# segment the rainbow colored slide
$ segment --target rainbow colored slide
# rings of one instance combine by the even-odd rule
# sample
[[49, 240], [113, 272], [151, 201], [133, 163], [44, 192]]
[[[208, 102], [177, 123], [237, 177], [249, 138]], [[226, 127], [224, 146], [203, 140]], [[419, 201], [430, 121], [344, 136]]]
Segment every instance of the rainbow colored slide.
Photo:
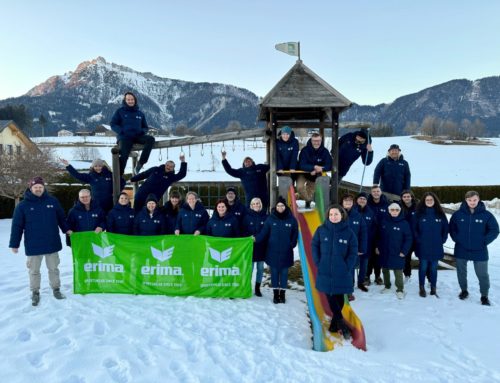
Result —
[[[313, 349], [316, 351], [330, 351], [343, 344], [343, 337], [337, 334], [333, 334], [328, 331], [332, 314], [325, 295], [317, 290], [316, 291], [315, 285], [317, 269], [312, 257], [311, 243], [313, 235], [316, 229], [324, 220], [324, 209], [321, 203], [317, 204], [316, 209], [311, 211], [299, 212], [296, 205], [295, 192], [292, 185], [290, 189], [290, 195], [292, 210], [299, 224], [299, 238], [298, 245], [310, 318], [312, 326], [313, 336]], [[357, 348], [366, 351], [366, 340], [364, 330], [361, 321], [355, 313], [349, 303], [346, 295], [345, 302], [342, 312], [345, 321], [352, 333], [352, 345]]]

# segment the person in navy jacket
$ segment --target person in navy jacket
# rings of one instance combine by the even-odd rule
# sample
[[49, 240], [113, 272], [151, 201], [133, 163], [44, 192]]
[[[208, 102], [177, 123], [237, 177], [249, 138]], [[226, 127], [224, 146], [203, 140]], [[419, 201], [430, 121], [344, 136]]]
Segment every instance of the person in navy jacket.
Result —
[[411, 175], [409, 166], [407, 161], [405, 161], [401, 152], [400, 147], [396, 144], [392, 144], [389, 149], [386, 157], [380, 160], [375, 169], [373, 179], [373, 185], [380, 185], [382, 191], [385, 192], [400, 195], [404, 189], [409, 190], [411, 186]]
[[[389, 203], [385, 195], [383, 195], [379, 186], [376, 185], [371, 187], [370, 195], [368, 197], [367, 203], [374, 213], [377, 224], [381, 222], [388, 213], [388, 207]], [[375, 244], [378, 231], [378, 227], [374, 235], [374, 241], [372, 242], [371, 255], [369, 259], [368, 266], [366, 284], [370, 286], [371, 282], [370, 278], [373, 271], [375, 277], [374, 282], [378, 285], [383, 285], [383, 281], [381, 277], [381, 269], [378, 255], [375, 251]]]
[[118, 201], [113, 208], [107, 215], [106, 224], [106, 228], [107, 232], [126, 235], [133, 235], [134, 225], [135, 212], [131, 207], [129, 198], [126, 192], [122, 192], [119, 196]]
[[288, 278], [288, 270], [293, 264], [293, 249], [297, 245], [298, 235], [298, 224], [283, 198], [279, 197], [275, 207], [272, 210], [262, 229], [255, 238], [255, 243], [262, 243], [267, 241], [267, 245], [265, 262], [271, 267], [271, 282], [273, 289], [273, 303], [286, 303], [286, 293]]
[[[370, 279], [368, 276], [368, 266], [374, 252], [375, 239], [377, 228], [377, 220], [375, 212], [368, 206], [368, 196], [366, 192], [362, 192], [357, 195], [355, 207], [361, 215], [366, 223], [367, 231], [367, 244], [365, 256], [366, 260], [366, 268], [364, 276], [363, 275], [361, 269], [362, 265], [360, 261], [360, 272], [358, 276], [358, 282], [361, 281], [361, 276], [364, 277], [364, 281], [360, 286], [359, 282], [357, 287], [363, 291], [367, 292], [368, 290], [366, 286], [370, 284]], [[379, 276], [380, 274], [380, 266], [379, 269]], [[377, 259], [374, 260], [378, 263]]]
[[368, 166], [373, 162], [373, 150], [371, 144], [371, 139], [368, 143], [368, 137], [367, 132], [363, 130], [358, 131], [345, 134], [339, 139], [339, 164], [338, 168], [339, 175], [339, 179], [343, 178], [348, 172], [353, 163], [361, 156], [362, 163]]
[[438, 196], [432, 192], [426, 192], [417, 206], [415, 215], [412, 216], [411, 221], [415, 247], [415, 253], [419, 260], [419, 295], [425, 298], [427, 294], [424, 285], [426, 276], [429, 272], [431, 287], [430, 295], [436, 295], [437, 274], [438, 262], [444, 255], [443, 245], [446, 241], [448, 236], [448, 220], [442, 208]]
[[183, 234], [190, 234], [197, 235], [204, 234], [206, 229], [206, 225], [209, 219], [208, 214], [195, 192], [190, 191], [186, 195], [186, 202], [181, 207], [177, 220], [175, 233], [176, 235]]
[[261, 199], [265, 209], [267, 209], [269, 199], [268, 196], [267, 175], [266, 174], [270, 168], [268, 164], [256, 164], [251, 157], [245, 157], [242, 168], [237, 169], [233, 169], [226, 158], [227, 153], [222, 150], [222, 164], [226, 173], [236, 178], [240, 178], [242, 184], [245, 192], [246, 202], [246, 206], [248, 207], [252, 198], [257, 197]]
[[131, 92], [126, 92], [122, 101], [122, 106], [113, 114], [110, 124], [112, 129], [117, 135], [119, 149], [120, 163], [120, 175], [123, 175], [131, 149], [134, 144], [140, 144], [144, 145], [140, 158], [134, 172], [136, 175], [148, 160], [155, 141], [154, 137], [147, 135], [149, 128], [144, 113], [139, 110], [137, 99], [135, 95]]
[[229, 206], [225, 200], [219, 200], [216, 204], [215, 209], [213, 213], [206, 226], [206, 235], [210, 236], [230, 238], [234, 238], [239, 237], [240, 232], [238, 220], [229, 210]]
[[157, 200], [161, 200], [162, 196], [173, 183], [179, 181], [185, 177], [187, 172], [187, 163], [183, 154], [179, 158], [181, 162], [181, 166], [179, 172], [175, 174], [175, 163], [170, 160], [163, 165], [153, 167], [144, 172], [137, 174], [131, 178], [131, 182], [137, 182], [144, 179], [147, 179], [139, 188], [134, 197], [134, 209], [137, 211], [141, 210], [144, 205], [146, 199], [150, 194], [154, 194]]
[[[75, 178], [82, 182], [90, 184], [92, 198], [101, 208], [106, 213], [112, 209], [113, 205], [113, 188], [112, 173], [103, 160], [99, 159], [93, 160], [89, 173], [84, 173], [78, 172], [66, 159], [61, 159], [61, 162], [66, 166], [66, 170]], [[125, 185], [125, 181], [121, 177], [121, 188], [123, 189]]]
[[[402, 213], [409, 224], [412, 225], [412, 221], [416, 213], [416, 209], [419, 202], [415, 197], [414, 193], [409, 190], [404, 190], [401, 194], [399, 203], [402, 209]], [[412, 255], [414, 251], [415, 245], [415, 241], [413, 241], [412, 246], [405, 258], [405, 265], [403, 271], [406, 283], [411, 277], [411, 261]]]
[[376, 251], [379, 255], [383, 274], [385, 288], [380, 292], [388, 294], [391, 290], [390, 270], [393, 270], [395, 276], [396, 294], [399, 300], [404, 298], [404, 286], [403, 277], [404, 259], [411, 247], [413, 239], [410, 226], [401, 212], [401, 207], [396, 203], [392, 203], [388, 208], [389, 212], [379, 225]]
[[276, 142], [276, 168], [277, 172], [285, 170], [294, 170], [298, 169], [297, 164], [297, 159], [299, 151], [299, 144], [297, 139], [292, 129], [288, 126], [283, 126], [279, 132]]
[[59, 227], [64, 234], [68, 229], [65, 221], [64, 212], [58, 200], [46, 192], [42, 177], [35, 177], [29, 182], [29, 187], [24, 194], [24, 198], [16, 207], [13, 215], [9, 245], [13, 253], [17, 255], [23, 234], [24, 234], [24, 243], [30, 282], [30, 289], [32, 293], [32, 305], [37, 306], [40, 299], [39, 289], [41, 284], [40, 267], [44, 256], [48, 272], [50, 285], [53, 290], [53, 294], [56, 299], [64, 299], [64, 295], [60, 292], [59, 261], [58, 251], [62, 250], [62, 245], [59, 232]]
[[178, 214], [179, 214], [182, 203], [181, 196], [179, 192], [174, 190], [169, 193], [169, 200], [163, 208], [163, 212], [165, 220], [165, 226], [164, 233], [169, 235], [174, 234], [176, 226]]
[[226, 192], [225, 199], [228, 204], [230, 212], [237, 218], [240, 229], [243, 225], [243, 221], [247, 211], [247, 209], [240, 201], [237, 194], [237, 189], [234, 187], [227, 187]]
[[69, 237], [67, 237], [67, 244], [70, 246], [69, 238], [73, 232], [93, 231], [96, 233], [102, 232], [106, 227], [105, 223], [106, 219], [104, 211], [91, 199], [91, 192], [87, 189], [81, 189], [78, 196], [79, 200], [75, 203], [74, 207], [70, 209], [66, 222], [69, 229], [67, 233]]
[[[264, 226], [264, 224], [268, 217], [268, 215], [263, 208], [261, 200], [258, 198], [253, 198], [250, 203], [250, 207], [244, 217], [242, 230], [243, 236], [257, 236]], [[253, 252], [253, 269], [257, 269], [256, 273], [255, 292], [256, 296], [261, 297], [262, 295], [260, 288], [262, 281], [264, 269], [264, 264], [266, 251], [267, 241], [263, 241], [259, 243], [254, 243]]]
[[328, 209], [327, 213], [328, 217], [322, 225], [318, 227], [313, 237], [311, 246], [313, 261], [317, 267], [316, 286], [317, 290], [323, 292], [326, 296], [333, 315], [329, 330], [333, 332], [341, 331], [346, 339], [349, 335], [349, 330], [344, 321], [342, 314], [342, 310], [344, 303], [344, 294], [352, 294], [353, 290], [352, 275], [358, 255], [358, 241], [348, 222], [348, 215], [344, 208], [339, 205], [331, 205]]
[[324, 146], [321, 135], [317, 133], [313, 133], [306, 145], [300, 152], [299, 157], [299, 169], [307, 173], [303, 174], [299, 174], [297, 180], [297, 190], [301, 199], [306, 200], [306, 207], [308, 207], [314, 196], [316, 178], [321, 177], [323, 173], [331, 170], [332, 164], [332, 158], [328, 150]]
[[163, 234], [163, 230], [165, 225], [164, 217], [158, 206], [158, 202], [154, 194], [150, 194], [146, 200], [146, 204], [138, 214], [136, 214], [134, 221], [134, 234], [141, 236], [152, 236], [159, 235]]
[[[348, 214], [348, 222], [349, 226], [354, 233], [358, 241], [358, 251], [355, 268], [358, 268], [358, 276], [357, 285], [359, 289], [366, 292], [368, 289], [364, 285], [368, 261], [367, 252], [368, 238], [366, 221], [354, 206], [354, 196], [347, 194], [341, 197], [341, 206], [345, 209]], [[352, 280], [355, 281], [355, 273], [353, 268]], [[354, 296], [351, 294], [349, 298], [353, 300]]]
[[486, 210], [484, 203], [480, 200], [479, 193], [475, 191], [468, 191], [465, 195], [465, 201], [461, 204], [460, 209], [453, 214], [450, 221], [450, 235], [455, 243], [454, 256], [456, 260], [457, 274], [458, 280], [461, 290], [459, 298], [463, 300], [468, 297], [467, 270], [467, 261], [473, 261], [477, 279], [478, 277], [481, 296], [481, 303], [484, 305], [490, 305], [488, 296], [490, 284], [488, 270], [488, 260], [489, 258], [487, 246], [497, 238], [499, 234], [499, 228], [497, 220], [490, 212]]

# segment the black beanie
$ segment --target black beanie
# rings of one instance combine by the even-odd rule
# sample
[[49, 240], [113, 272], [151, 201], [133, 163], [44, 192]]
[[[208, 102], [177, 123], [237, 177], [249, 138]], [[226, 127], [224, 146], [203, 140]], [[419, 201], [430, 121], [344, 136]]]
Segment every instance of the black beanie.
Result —
[[158, 204], [158, 201], [155, 195], [151, 193], [151, 194], [148, 195], [146, 201], [146, 205], [149, 202], [153, 201], [154, 202], [157, 204]]

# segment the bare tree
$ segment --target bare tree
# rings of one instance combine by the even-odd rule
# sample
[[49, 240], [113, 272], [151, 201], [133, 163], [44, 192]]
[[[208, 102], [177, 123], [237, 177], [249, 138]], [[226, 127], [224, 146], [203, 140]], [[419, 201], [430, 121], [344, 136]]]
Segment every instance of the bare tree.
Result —
[[47, 183], [55, 180], [59, 169], [54, 160], [53, 153], [50, 148], [43, 148], [40, 150], [23, 150], [19, 153], [9, 154], [8, 153], [0, 155], [0, 196], [15, 200], [16, 206], [23, 195], [28, 186], [29, 181], [36, 176], [41, 176]]
[[406, 123], [404, 130], [405, 133], [410, 135], [414, 135], [418, 133], [420, 127], [417, 121], [410, 121]]
[[471, 124], [469, 132], [469, 138], [476, 138], [480, 136], [483, 136], [485, 132], [485, 126], [480, 119], [477, 119]]
[[450, 139], [460, 139], [461, 136], [458, 124], [450, 120], [447, 120], [442, 123], [441, 130], [441, 132]]
[[433, 116], [426, 116], [423, 121], [421, 126], [421, 130], [422, 134], [427, 135], [432, 137], [436, 137], [438, 135], [440, 127], [442, 123], [441, 119], [437, 117]]
[[73, 155], [73, 159], [77, 160], [86, 161], [92, 161], [95, 159], [100, 158], [100, 154], [98, 150], [94, 147], [85, 146], [82, 146], [75, 148], [72, 153]]

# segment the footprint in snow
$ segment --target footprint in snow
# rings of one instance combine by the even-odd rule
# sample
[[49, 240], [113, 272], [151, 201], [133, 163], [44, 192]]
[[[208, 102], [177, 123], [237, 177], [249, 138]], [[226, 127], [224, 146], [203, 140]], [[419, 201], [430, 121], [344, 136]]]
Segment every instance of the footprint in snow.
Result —
[[31, 331], [27, 329], [24, 329], [20, 331], [19, 332], [17, 335], [17, 340], [20, 342], [26, 342], [30, 340], [31, 338]]
[[107, 370], [108, 373], [113, 380], [118, 383], [127, 383], [132, 381], [129, 369], [129, 364], [125, 361], [118, 361], [112, 358], [108, 358], [104, 360], [103, 365]]

